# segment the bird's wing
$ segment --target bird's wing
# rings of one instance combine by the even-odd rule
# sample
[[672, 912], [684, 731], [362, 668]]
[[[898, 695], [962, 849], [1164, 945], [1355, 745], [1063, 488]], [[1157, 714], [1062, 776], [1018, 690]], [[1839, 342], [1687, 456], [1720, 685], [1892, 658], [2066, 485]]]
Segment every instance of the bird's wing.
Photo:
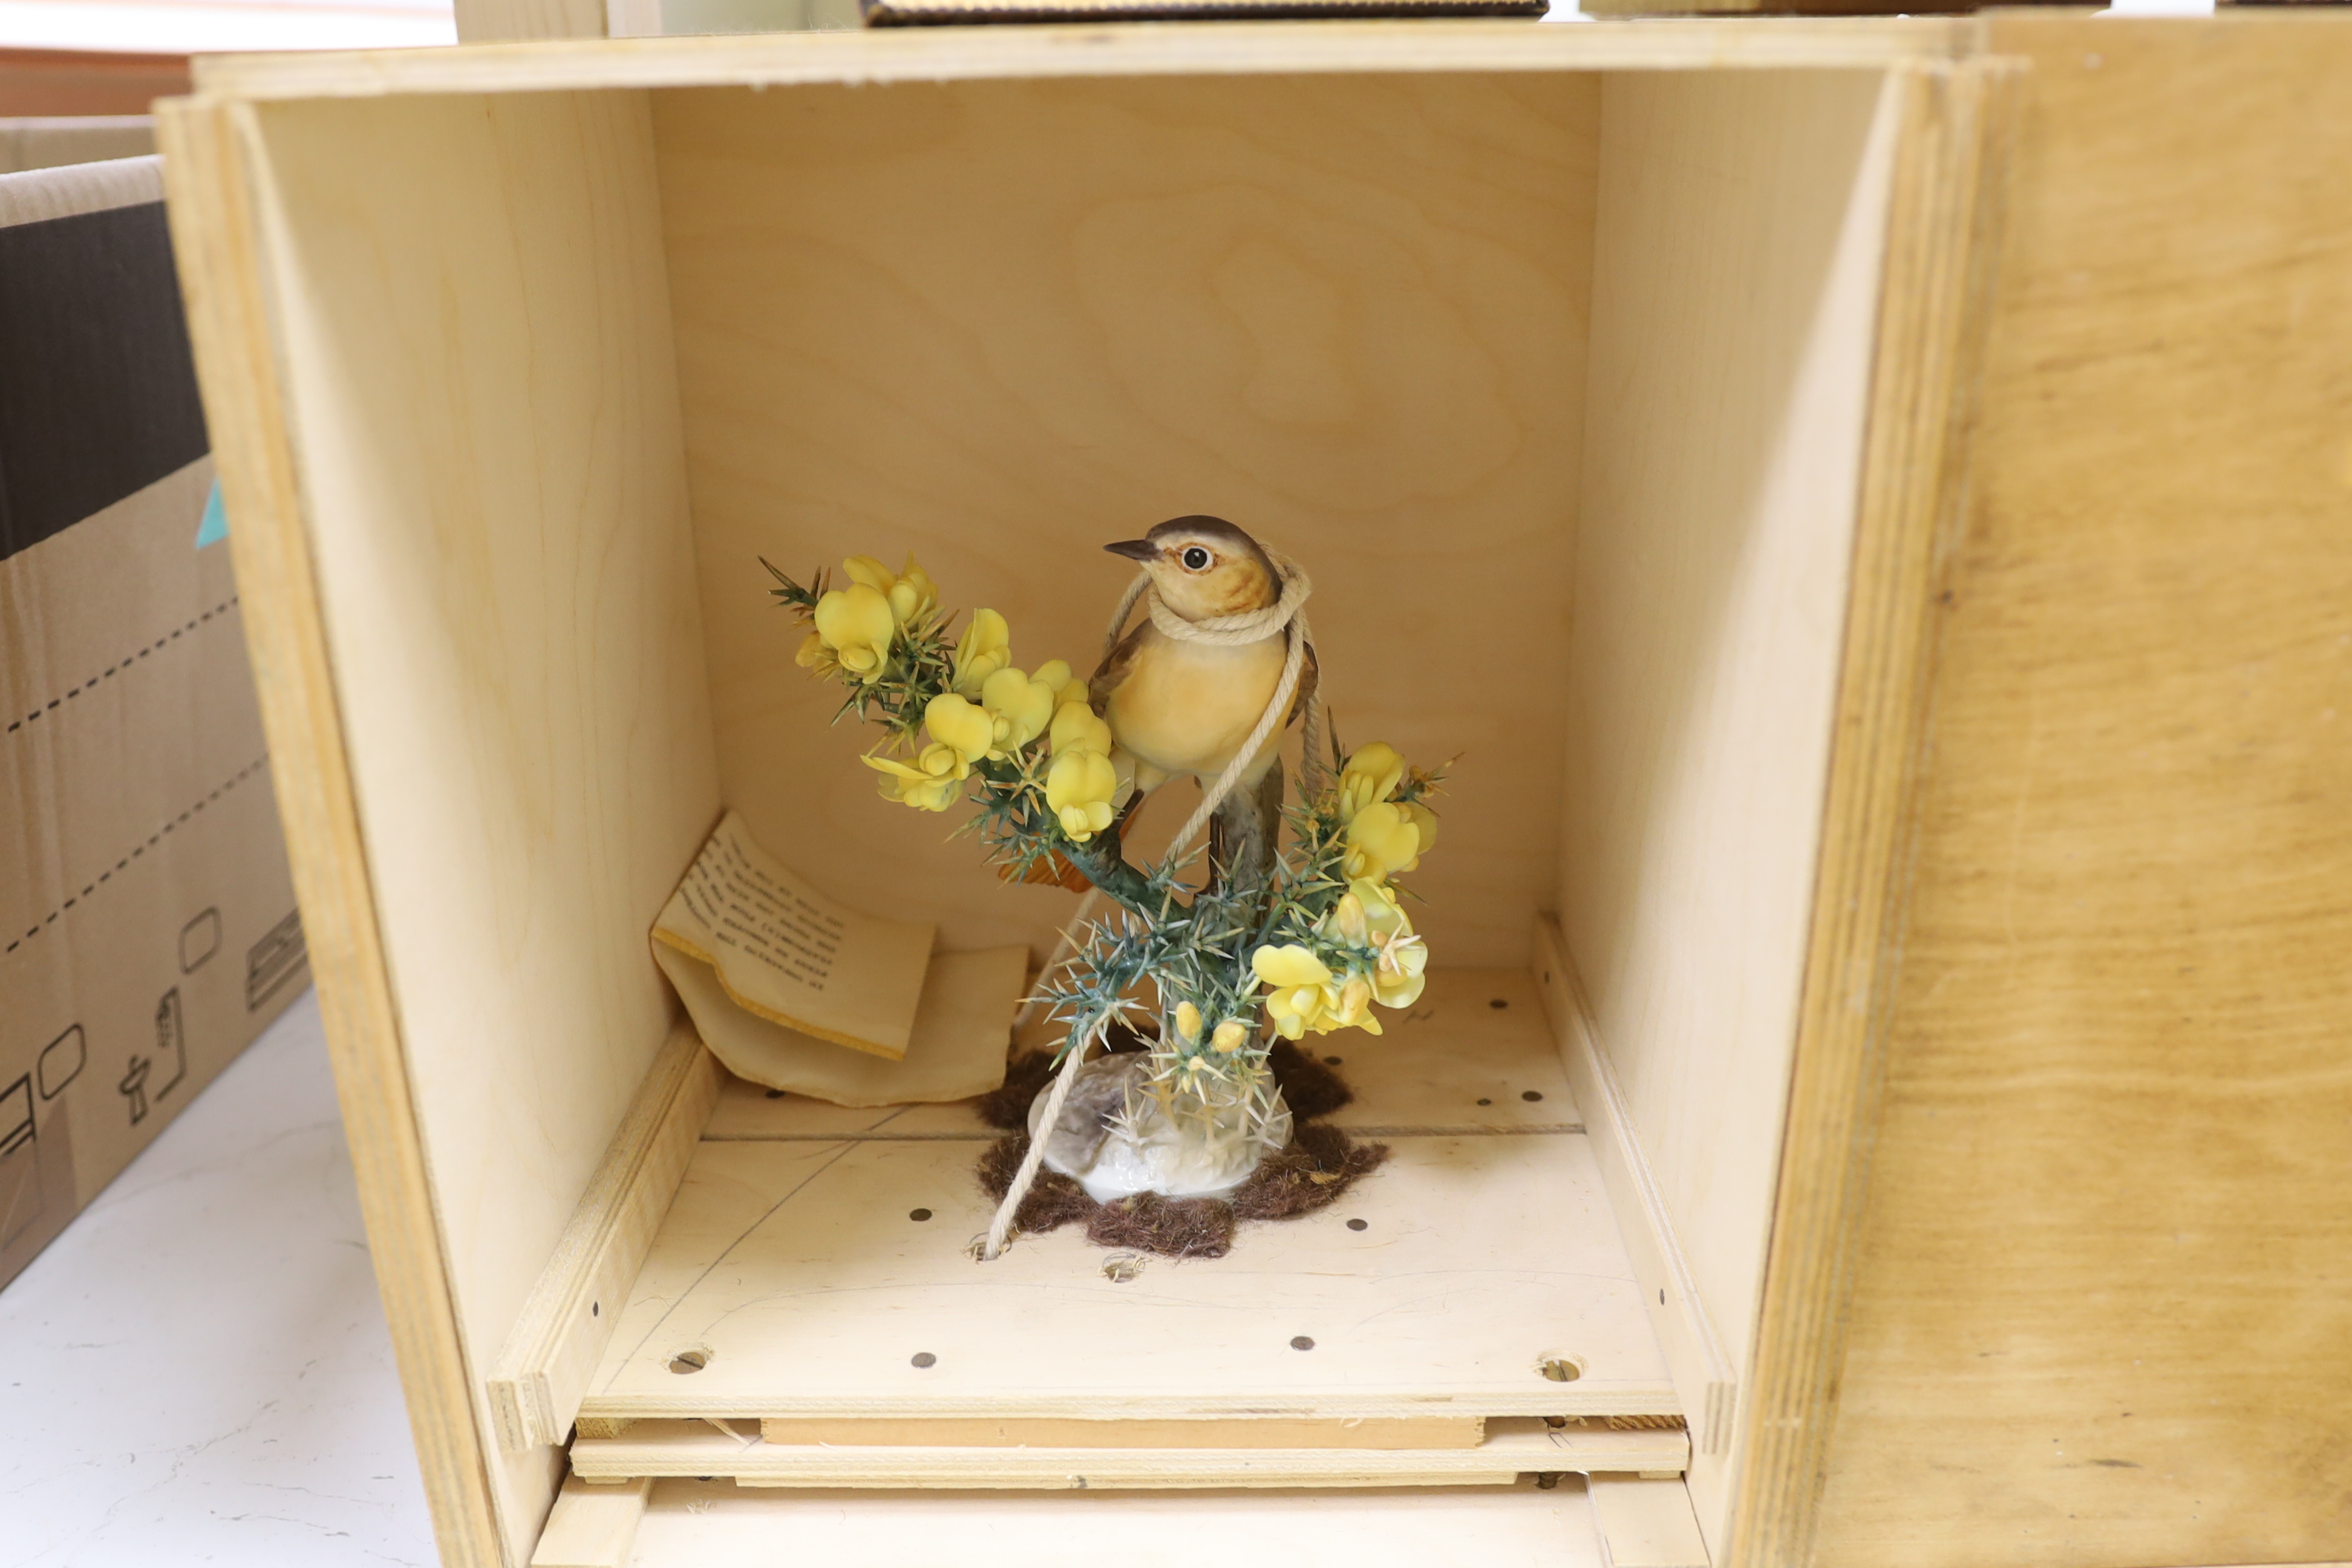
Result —
[[1104, 711], [1111, 692], [1125, 681], [1131, 671], [1142, 642], [1152, 624], [1148, 618], [1138, 623], [1106, 657], [1090, 679], [1088, 692], [1091, 704], [1098, 714]]
[[1311, 641], [1304, 647], [1302, 665], [1294, 704], [1285, 721], [1286, 727], [1298, 722], [1316, 695], [1319, 683], [1319, 661]]

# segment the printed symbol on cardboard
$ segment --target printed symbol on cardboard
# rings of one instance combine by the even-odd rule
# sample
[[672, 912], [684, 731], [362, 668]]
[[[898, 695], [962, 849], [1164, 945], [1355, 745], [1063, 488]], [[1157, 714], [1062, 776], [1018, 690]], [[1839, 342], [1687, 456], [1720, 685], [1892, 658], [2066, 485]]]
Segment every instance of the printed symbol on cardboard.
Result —
[[148, 1114], [149, 1105], [145, 1084], [152, 1065], [149, 1059], [134, 1053], [130, 1058], [126, 1072], [118, 1085], [118, 1089], [129, 1101], [130, 1122], [135, 1126]]
[[5, 1158], [34, 1141], [36, 1134], [31, 1074], [21, 1076], [4, 1091], [0, 1091], [0, 1158]]
[[25, 1075], [0, 1093], [0, 1247], [14, 1242], [43, 1211], [43, 1187], [34, 1120], [34, 1103], [30, 1075]]
[[37, 1060], [37, 1082], [41, 1100], [53, 1099], [79, 1073], [86, 1062], [87, 1051], [85, 1036], [81, 1026], [75, 1023], [43, 1049]]
[[248, 952], [246, 994], [248, 1011], [257, 1010], [305, 966], [307, 952], [298, 910], [286, 916]]
[[179, 939], [180, 965], [184, 973], [191, 973], [215, 954], [222, 942], [222, 921], [217, 908], [207, 908], [189, 921], [182, 930]]
[[160, 1100], [186, 1075], [186, 1047], [184, 1013], [179, 991], [175, 986], [160, 999], [156, 1014], [156, 1061], [161, 1070], [168, 1071], [169, 1077], [152, 1089], [152, 1096]]

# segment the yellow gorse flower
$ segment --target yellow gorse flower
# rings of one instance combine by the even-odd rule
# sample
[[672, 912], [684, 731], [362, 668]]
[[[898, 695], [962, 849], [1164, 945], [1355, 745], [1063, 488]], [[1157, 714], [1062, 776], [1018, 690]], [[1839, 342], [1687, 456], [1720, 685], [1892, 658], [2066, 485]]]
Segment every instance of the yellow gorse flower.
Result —
[[953, 693], [943, 693], [932, 699], [925, 709], [925, 724], [933, 742], [919, 754], [918, 766], [931, 776], [961, 779], [968, 775], [971, 763], [989, 752], [993, 740], [994, 724], [986, 711]]
[[1351, 818], [1374, 803], [1386, 801], [1402, 781], [1406, 771], [1403, 757], [1385, 742], [1374, 742], [1359, 749], [1349, 757], [1343, 766], [1339, 787], [1340, 816]]
[[839, 666], [869, 685], [882, 674], [897, 628], [888, 600], [883, 593], [866, 584], [855, 583], [848, 587], [826, 593], [819, 598], [813, 613], [817, 634], [823, 646], [830, 650]]
[[1074, 701], [1084, 703], [1089, 700], [1087, 683], [1075, 676], [1066, 660], [1054, 659], [1040, 667], [1031, 679], [1047, 685], [1053, 691], [1055, 709]]
[[1409, 1006], [1419, 998], [1424, 986], [1427, 950], [1400, 902], [1390, 889], [1369, 882], [1353, 882], [1327, 919], [1326, 930], [1353, 944], [1372, 947], [1377, 958], [1370, 982], [1379, 1005], [1393, 1009]]
[[1109, 826], [1114, 816], [1113, 803], [1119, 781], [1108, 755], [1097, 750], [1079, 748], [1057, 752], [1046, 776], [1046, 800], [1069, 838], [1081, 845]]
[[1051, 720], [1050, 737], [1052, 753], [1058, 758], [1074, 750], [1097, 752], [1108, 757], [1112, 749], [1112, 736], [1108, 723], [1081, 702], [1068, 702], [1057, 708]]
[[871, 587], [882, 594], [891, 608], [896, 625], [902, 630], [936, 608], [938, 598], [936, 587], [910, 553], [903, 568], [895, 575], [871, 556], [852, 556], [844, 562], [844, 572], [856, 584]]
[[1252, 955], [1252, 971], [1272, 993], [1265, 1005], [1267, 1016], [1282, 1037], [1297, 1041], [1311, 1026], [1327, 1033], [1328, 1026], [1322, 1023], [1324, 1016], [1339, 1000], [1332, 973], [1311, 951], [1300, 944], [1259, 947]]
[[884, 775], [879, 782], [880, 793], [887, 799], [923, 810], [943, 813], [954, 804], [961, 789], [955, 777], [937, 777], [918, 767], [868, 754], [860, 760]]
[[1009, 626], [998, 612], [985, 608], [974, 610], [954, 654], [951, 682], [953, 692], [968, 699], [978, 699], [988, 678], [1011, 665]]
[[1045, 731], [1054, 713], [1054, 689], [1044, 682], [1028, 676], [1016, 668], [1007, 667], [990, 675], [982, 684], [980, 700], [992, 723], [992, 734], [988, 754], [1000, 762], [1013, 755]]
[[1352, 881], [1383, 882], [1391, 876], [1414, 870], [1422, 847], [1419, 825], [1408, 808], [1390, 802], [1374, 802], [1356, 813], [1348, 825], [1343, 873]]

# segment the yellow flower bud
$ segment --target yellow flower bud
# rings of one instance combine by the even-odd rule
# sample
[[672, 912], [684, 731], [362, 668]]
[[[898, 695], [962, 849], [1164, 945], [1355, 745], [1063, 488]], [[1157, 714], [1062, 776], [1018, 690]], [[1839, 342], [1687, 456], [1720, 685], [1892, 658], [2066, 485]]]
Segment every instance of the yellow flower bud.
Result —
[[958, 645], [953, 659], [951, 685], [956, 693], [968, 699], [978, 698], [988, 677], [1011, 664], [1009, 628], [1002, 615], [991, 609], [976, 609]]
[[1221, 1053], [1230, 1053], [1239, 1048], [1246, 1040], [1248, 1032], [1246, 1027], [1240, 1020], [1228, 1019], [1219, 1024], [1212, 1035], [1211, 1042], [1213, 1048]]
[[1114, 814], [1112, 801], [1118, 789], [1118, 777], [1107, 755], [1092, 750], [1074, 750], [1056, 756], [1046, 776], [1046, 799], [1066, 835], [1075, 842], [1084, 843], [1110, 826]]
[[1202, 1027], [1203, 1020], [1197, 1007], [1190, 1001], [1180, 1002], [1175, 1011], [1173, 1024], [1179, 1037], [1188, 1043], [1198, 1039]]
[[1058, 758], [1074, 749], [1097, 752], [1108, 757], [1113, 748], [1109, 726], [1083, 703], [1065, 703], [1053, 714], [1050, 730], [1052, 753]]
[[1340, 783], [1340, 815], [1351, 819], [1373, 803], [1385, 802], [1402, 782], [1406, 769], [1402, 755], [1384, 742], [1373, 742], [1354, 752], [1344, 763]]
[[1021, 750], [1046, 728], [1054, 711], [1052, 688], [1010, 666], [989, 676], [982, 685], [981, 700], [993, 725], [990, 756], [1002, 761]]
[[865, 584], [855, 584], [848, 588], [828, 592], [820, 597], [814, 611], [816, 629], [824, 646], [832, 649], [840, 667], [869, 684], [882, 673], [896, 632], [888, 602], [881, 593]]
[[953, 693], [942, 693], [931, 700], [925, 709], [925, 727], [935, 743], [919, 760], [927, 771], [937, 773], [942, 770], [930, 760], [932, 752], [944, 747], [957, 757], [955, 776], [962, 778], [971, 762], [988, 753], [993, 740], [993, 723], [986, 711]]
[[1361, 897], [1352, 890], [1341, 896], [1323, 922], [1323, 928], [1328, 934], [1351, 945], [1361, 946], [1368, 942], [1370, 931], [1365, 904]]

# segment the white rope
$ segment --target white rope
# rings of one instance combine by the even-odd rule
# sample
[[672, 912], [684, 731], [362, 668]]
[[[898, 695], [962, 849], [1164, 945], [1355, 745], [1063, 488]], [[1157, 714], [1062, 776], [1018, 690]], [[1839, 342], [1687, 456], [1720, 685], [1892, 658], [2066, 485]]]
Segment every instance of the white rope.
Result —
[[[1106, 658], [1116, 646], [1138, 600], [1142, 599], [1155, 626], [1173, 639], [1221, 646], [1242, 646], [1287, 633], [1286, 661], [1273, 696], [1254, 731], [1213, 784], [1205, 788], [1201, 804], [1171, 844], [1171, 856], [1185, 850], [1235, 787], [1257, 752], [1282, 722], [1297, 691], [1311, 635], [1302, 606], [1312, 591], [1311, 578], [1294, 562], [1270, 547], [1266, 552], [1284, 584], [1277, 604], [1259, 610], [1195, 622], [1183, 619], [1164, 606], [1147, 573], [1140, 573], [1123, 595], [1105, 637]], [[1101, 1017], [1068, 1052], [1053, 1085], [1039, 1127], [992, 1220], [982, 1251], [983, 1261], [996, 1258], [1011, 1235], [1013, 1219], [1042, 1165], [1044, 1151], [1087, 1047], [1103, 1037], [1108, 1020]], [[1302, 721], [1302, 741], [1306, 748], [1301, 787], [1323, 773], [1319, 756], [1318, 694], [1310, 694]], [[1045, 968], [1048, 973], [1062, 962], [1080, 921], [1073, 920]]]
[[1026, 1152], [993, 1216], [983, 1245], [982, 1260], [995, 1260], [1010, 1238], [1014, 1216], [1030, 1189], [1042, 1164], [1045, 1144], [1053, 1133], [1078, 1068], [1091, 1046], [1102, 1040], [1107, 1029], [1108, 1017], [1093, 1019], [1086, 1035], [1076, 1037], [1056, 1077], [1035, 1131], [1032, 1134]]

